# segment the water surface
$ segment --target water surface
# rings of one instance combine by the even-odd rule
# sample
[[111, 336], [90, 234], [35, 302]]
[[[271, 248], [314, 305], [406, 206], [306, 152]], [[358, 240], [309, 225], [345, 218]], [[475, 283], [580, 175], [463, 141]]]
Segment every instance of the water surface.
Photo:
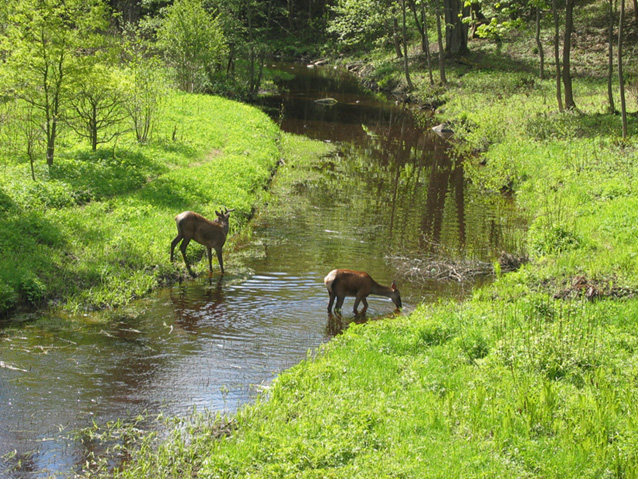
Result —
[[[69, 432], [119, 418], [129, 419], [143, 413], [187, 416], [193, 409], [232, 412], [248, 401], [283, 370], [294, 365], [352, 321], [371, 321], [394, 314], [393, 304], [386, 298], [371, 298], [366, 318], [353, 318], [351, 297], [344, 303], [344, 316], [340, 322], [326, 313], [328, 297], [321, 280], [331, 269], [339, 267], [366, 270], [380, 283], [398, 282], [406, 312], [421, 302], [444, 296], [460, 297], [472, 286], [450, 282], [418, 281], [392, 258], [406, 258], [408, 264], [431, 254], [490, 261], [502, 250], [510, 250], [520, 224], [508, 202], [485, 197], [466, 182], [462, 163], [448, 158], [448, 144], [424, 126], [417, 124], [410, 110], [361, 90], [358, 81], [344, 71], [299, 65], [274, 65], [287, 73], [278, 84], [283, 93], [263, 99], [262, 105], [285, 130], [336, 144], [335, 152], [299, 174], [293, 184], [285, 187], [274, 180], [275, 199], [254, 217], [255, 232], [249, 244], [225, 252], [228, 272], [224, 277], [201, 278], [164, 289], [108, 317], [57, 318], [44, 316], [35, 321], [8, 324], [0, 333], [0, 457], [0, 476], [10, 478], [59, 476], [78, 470], [96, 445], [78, 442]], [[338, 101], [330, 107], [314, 100], [330, 97]]]

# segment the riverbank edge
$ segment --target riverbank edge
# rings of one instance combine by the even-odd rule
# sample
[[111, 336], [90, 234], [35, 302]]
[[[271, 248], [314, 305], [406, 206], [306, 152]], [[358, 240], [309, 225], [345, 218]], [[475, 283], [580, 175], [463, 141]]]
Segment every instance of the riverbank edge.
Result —
[[[546, 104], [551, 81], [530, 83], [530, 72], [488, 72], [484, 66], [473, 73], [464, 66], [446, 103], [445, 118], [457, 128], [459, 152], [473, 152], [475, 160], [469, 163], [473, 180], [492, 191], [508, 191], [531, 216], [528, 241], [532, 262], [517, 272], [501, 276], [493, 285], [476, 290], [473, 298], [462, 303], [444, 302], [423, 305], [410, 315], [352, 327], [294, 367], [279, 376], [268, 393], [230, 418], [194, 415], [188, 427], [178, 427], [166, 441], [145, 443], [117, 477], [134, 477], [151, 468], [158, 477], [366, 477], [593, 477], [637, 477], [638, 425], [629, 418], [638, 417], [638, 303], [636, 297], [636, 186], [636, 141], [619, 141], [610, 126], [616, 123], [613, 116], [601, 118], [596, 111], [559, 114]], [[602, 95], [588, 91], [590, 110], [596, 110]], [[496, 82], [502, 86], [499, 92], [483, 88]], [[598, 123], [588, 127], [589, 116], [595, 115]]]
[[[29, 320], [46, 312], [63, 315], [115, 309], [159, 287], [190, 278], [178, 250], [173, 264], [169, 262], [170, 243], [176, 232], [174, 216], [184, 210], [195, 210], [212, 220], [215, 210], [225, 207], [233, 209], [229, 238], [224, 248], [225, 255], [232, 251], [247, 233], [249, 223], [257, 207], [266, 200], [268, 187], [281, 159], [281, 131], [265, 113], [254, 107], [221, 98], [174, 92], [165, 99], [165, 109], [151, 142], [142, 146], [123, 136], [115, 146], [92, 152], [76, 147], [60, 153], [54, 168], [49, 171], [36, 169], [43, 181], [33, 182], [26, 175], [26, 164], [8, 162], [5, 167], [4, 201], [15, 206], [6, 207], [0, 220], [6, 225], [3, 245], [7, 248], [0, 264], [0, 312], [6, 321]], [[204, 249], [193, 242], [187, 252], [197, 276], [209, 273], [207, 261], [201, 260]], [[216, 259], [213, 274], [219, 274]]]

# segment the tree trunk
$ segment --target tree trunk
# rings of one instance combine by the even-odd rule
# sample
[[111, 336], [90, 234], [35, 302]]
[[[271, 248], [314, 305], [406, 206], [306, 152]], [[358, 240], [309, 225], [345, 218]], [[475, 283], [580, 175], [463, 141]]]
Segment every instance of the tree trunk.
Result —
[[624, 25], [625, 7], [625, 0], [620, 0], [620, 12], [618, 38], [618, 69], [620, 94], [622, 121], [622, 135], [623, 139], [627, 139], [627, 116], [625, 96], [625, 87], [623, 73], [623, 62], [622, 41]]
[[401, 4], [402, 6], [402, 34], [404, 54], [403, 56], [404, 70], [406, 81], [409, 91], [412, 91], [414, 87], [411, 80], [409, 70], [409, 65], [408, 50], [407, 39], [406, 16], [406, 0], [402, 0]]
[[566, 5], [566, 10], [565, 27], [563, 49], [563, 82], [565, 93], [565, 108], [571, 110], [575, 109], [576, 107], [573, 96], [570, 56], [571, 50], [571, 36], [573, 29], [573, 11], [575, 0], [567, 0]]
[[541, 81], [545, 78], [544, 69], [544, 52], [542, 43], [540, 39], [540, 22], [541, 16], [540, 7], [536, 6], [536, 42], [538, 50], [539, 55], [540, 67], [540, 71], [539, 73]]
[[559, 23], [557, 5], [557, 0], [552, 0], [552, 11], [554, 19], [554, 53], [556, 68], [556, 90], [557, 100], [560, 113], [563, 111], [562, 95], [561, 86], [561, 69], [559, 51]]
[[421, 14], [420, 18], [417, 10], [417, 6], [415, 0], [410, 0], [409, 4], [414, 17], [415, 22], [419, 31], [421, 38], [421, 45], [422, 51], [426, 56], [427, 65], [430, 83], [432, 86], [434, 83], [432, 71], [431, 58], [428, 34], [426, 11], [424, 2], [421, 6]]
[[410, 0], [409, 5], [415, 21], [416, 26], [421, 38], [421, 48], [423, 53], [426, 54], [428, 49], [427, 26], [425, 23], [425, 16], [423, 15], [421, 20], [419, 17], [415, 0]]
[[443, 85], [447, 85], [447, 81], [445, 73], [445, 52], [443, 46], [443, 36], [442, 32], [441, 21], [440, 0], [436, 0], [436, 13], [437, 29], [437, 33], [439, 52], [439, 58], [440, 80]]
[[55, 151], [55, 145], [57, 129], [57, 121], [53, 120], [50, 125], [47, 125], [47, 130], [46, 134], [47, 138], [47, 149], [46, 154], [47, 164], [49, 167], [53, 166]]
[[429, 80], [431, 85], [434, 84], [432, 68], [432, 62], [430, 49], [428, 29], [427, 26], [427, 20], [425, 4], [422, 4], [422, 20], [424, 31], [425, 42], [426, 52], [426, 57], [428, 69]]
[[614, 0], [609, 0], [608, 30], [608, 76], [607, 80], [608, 99], [609, 103], [608, 110], [610, 114], [614, 114], [616, 110], [614, 102], [612, 81], [613, 75], [613, 34], [614, 12]]
[[446, 25], [446, 54], [453, 56], [465, 55], [468, 51], [468, 25], [462, 22], [463, 18], [467, 13], [467, 9], [464, 5], [464, 0], [444, 0], [444, 9]]
[[403, 55], [401, 46], [401, 42], [399, 34], [399, 28], [398, 21], [395, 15], [393, 15], [393, 39], [397, 58], [402, 58]]

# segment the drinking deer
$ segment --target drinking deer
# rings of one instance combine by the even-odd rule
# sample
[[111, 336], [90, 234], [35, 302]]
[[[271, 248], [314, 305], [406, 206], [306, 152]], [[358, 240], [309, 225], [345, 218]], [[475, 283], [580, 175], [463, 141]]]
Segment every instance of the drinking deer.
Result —
[[229, 218], [230, 214], [234, 209], [225, 208], [221, 211], [215, 211], [217, 218], [211, 221], [197, 213], [190, 211], [186, 211], [179, 214], [175, 217], [178, 233], [171, 243], [171, 254], [170, 258], [172, 263], [174, 256], [174, 249], [181, 240], [180, 250], [187, 268], [190, 274], [194, 275], [186, 258], [186, 249], [190, 241], [193, 240], [206, 247], [208, 256], [209, 268], [210, 273], [212, 276], [212, 249], [215, 249], [221, 270], [221, 273], [224, 274], [222, 254], [222, 248], [225, 243], [229, 228]]
[[344, 269], [335, 269], [328, 274], [324, 279], [324, 283], [328, 291], [330, 297], [328, 307], [328, 312], [330, 313], [336, 297], [336, 301], [335, 311], [340, 311], [346, 295], [355, 297], [355, 301], [353, 310], [355, 314], [359, 314], [357, 310], [359, 303], [363, 302], [364, 307], [361, 313], [364, 314], [368, 307], [367, 296], [371, 294], [389, 297], [398, 308], [402, 308], [402, 304], [399, 291], [394, 280], [390, 287], [383, 286], [374, 281], [368, 273], [359, 271], [355, 271]]

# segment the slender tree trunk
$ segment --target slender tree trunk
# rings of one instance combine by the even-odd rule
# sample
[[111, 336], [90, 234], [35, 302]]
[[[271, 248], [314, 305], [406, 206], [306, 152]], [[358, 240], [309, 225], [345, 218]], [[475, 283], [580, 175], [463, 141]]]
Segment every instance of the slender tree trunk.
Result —
[[554, 19], [554, 53], [556, 68], [556, 92], [559, 111], [562, 112], [563, 108], [561, 82], [561, 68], [559, 50], [559, 24], [557, 4], [557, 0], [552, 0], [552, 11]]
[[613, 75], [613, 35], [614, 13], [614, 0], [609, 0], [608, 30], [608, 76], [607, 80], [608, 99], [609, 103], [608, 110], [610, 114], [614, 114], [616, 110], [614, 102], [612, 81]]
[[406, 15], [406, 0], [402, 0], [401, 4], [402, 8], [402, 34], [404, 54], [403, 56], [404, 70], [406, 81], [409, 91], [412, 91], [414, 87], [411, 80], [409, 70], [409, 64], [408, 51], [407, 38]]
[[575, 109], [576, 107], [573, 96], [570, 55], [571, 51], [571, 36], [573, 29], [573, 11], [575, 0], [567, 0], [566, 5], [566, 12], [565, 27], [563, 49], [563, 82], [565, 93], [565, 108], [571, 110]]
[[539, 73], [541, 81], [545, 78], [544, 69], [544, 52], [542, 43], [540, 39], [540, 24], [541, 14], [540, 7], [536, 6], [536, 42], [539, 54], [540, 66], [540, 71]]
[[[427, 47], [428, 43], [427, 32], [427, 26], [425, 23], [425, 15], [422, 15], [422, 18], [419, 18], [416, 5], [415, 0], [410, 0], [409, 5], [415, 21], [416, 26], [421, 38], [421, 44], [422, 52], [426, 55], [428, 49]], [[423, 8], [423, 13], [425, 11]]]
[[436, 13], [437, 29], [437, 33], [439, 52], [439, 60], [440, 80], [443, 85], [447, 85], [447, 81], [445, 73], [445, 51], [443, 45], [443, 36], [442, 32], [441, 21], [440, 0], [436, 0]]
[[422, 4], [422, 20], [424, 32], [424, 39], [426, 51], [426, 57], [428, 69], [429, 80], [431, 85], [434, 84], [432, 68], [432, 62], [430, 49], [428, 29], [427, 24], [427, 20], [425, 4]]
[[618, 35], [618, 69], [620, 94], [622, 121], [622, 135], [623, 139], [627, 139], [627, 116], [625, 96], [625, 86], [623, 74], [623, 53], [622, 49], [623, 45], [622, 41], [624, 25], [625, 7], [625, 0], [620, 0], [620, 13]]
[[395, 14], [394, 16], [393, 14], [393, 39], [397, 58], [402, 58], [403, 54], [402, 51], [400, 38], [399, 33], [399, 28], [398, 21]]
[[410, 0], [409, 4], [414, 17], [414, 19], [421, 37], [421, 45], [422, 51], [426, 56], [430, 84], [434, 84], [433, 76], [432, 73], [431, 58], [428, 35], [426, 11], [424, 2], [421, 6], [421, 13], [420, 18], [415, 0]]
[[638, 0], [633, 0], [634, 12], [634, 16], [637, 22], [638, 22]]
[[46, 151], [47, 164], [49, 167], [53, 166], [55, 151], [55, 140], [57, 127], [57, 123], [54, 119], [51, 124], [47, 128], [47, 153]]
[[228, 60], [227, 64], [226, 73], [228, 77], [232, 78], [234, 77], [235, 63], [235, 48], [236, 48], [234, 43], [230, 43], [228, 47]]

